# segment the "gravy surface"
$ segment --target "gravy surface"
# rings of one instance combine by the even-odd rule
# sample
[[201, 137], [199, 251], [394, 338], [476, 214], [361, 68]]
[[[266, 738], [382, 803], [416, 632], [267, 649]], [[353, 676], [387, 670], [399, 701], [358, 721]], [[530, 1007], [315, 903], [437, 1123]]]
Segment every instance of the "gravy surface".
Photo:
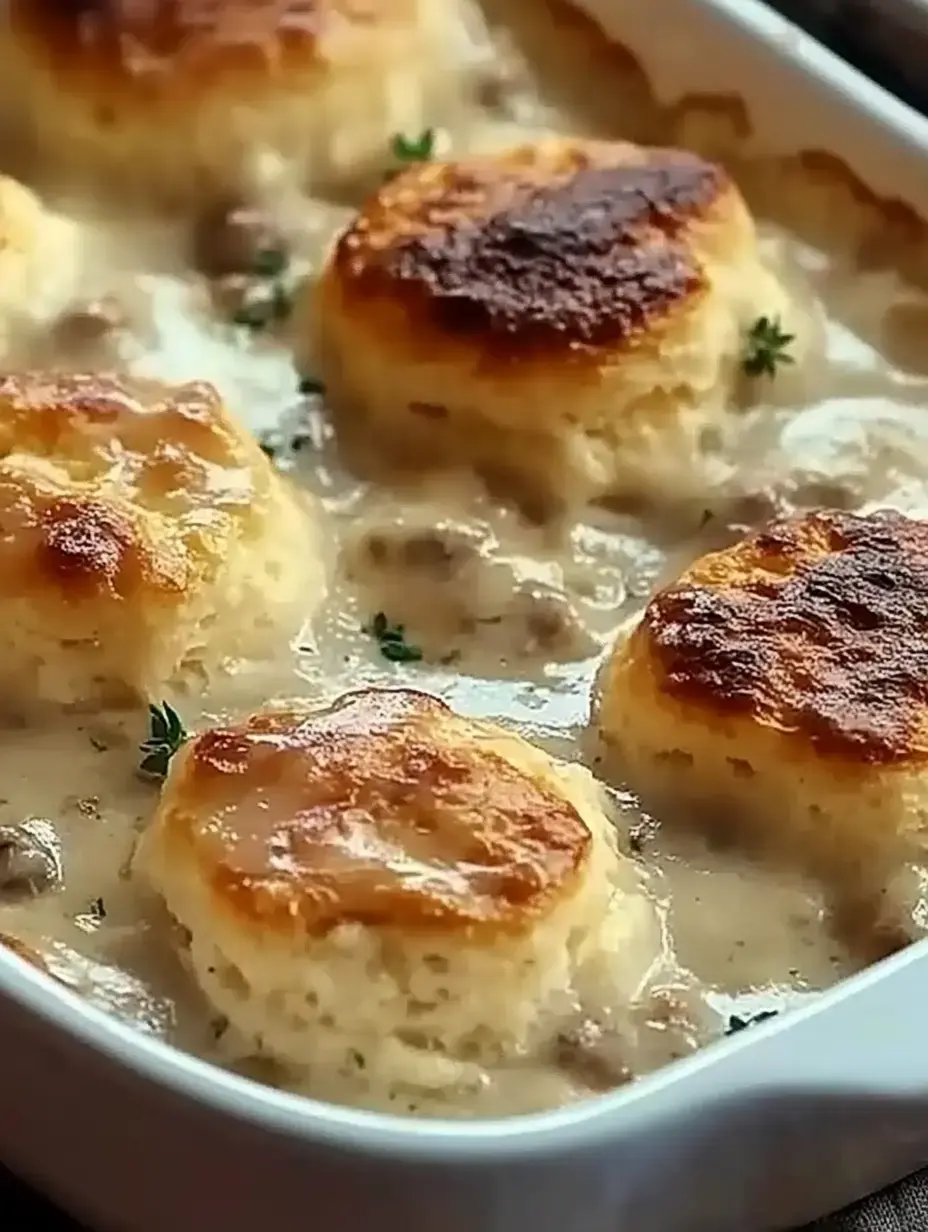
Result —
[[[574, 525], [534, 525], [462, 476], [396, 490], [359, 482], [339, 466], [320, 394], [302, 393], [288, 324], [262, 331], [235, 325], [204, 277], [192, 269], [187, 225], [114, 214], [84, 200], [62, 202], [87, 232], [87, 251], [79, 299], [119, 304], [120, 326], [75, 345], [52, 326], [18, 343], [4, 363], [118, 369], [144, 377], [211, 380], [275, 455], [276, 462], [319, 496], [325, 511], [333, 581], [325, 609], [274, 662], [244, 666], [206, 693], [170, 697], [190, 730], [245, 712], [273, 697], [333, 698], [350, 687], [404, 684], [436, 694], [464, 713], [499, 718], [558, 755], [597, 762], [584, 731], [601, 651], [642, 609], [653, 587], [707, 548], [720, 545], [778, 509], [828, 504], [857, 509], [889, 504], [913, 513], [928, 503], [928, 353], [924, 348], [928, 295], [903, 281], [889, 260], [862, 270], [849, 254], [827, 252], [783, 226], [802, 219], [803, 185], [791, 184], [788, 210], [774, 189], [777, 177], [736, 165], [772, 259], [821, 321], [821, 337], [809, 360], [756, 387], [769, 401], [746, 406], [736, 453], [719, 459], [719, 480], [712, 498], [659, 515], [596, 509]], [[614, 791], [614, 818], [663, 922], [663, 954], [642, 994], [642, 1029], [618, 1057], [587, 1022], [565, 1032], [563, 1056], [534, 1058], [489, 1076], [485, 1086], [452, 1099], [396, 1109], [467, 1115], [513, 1113], [583, 1097], [653, 1068], [766, 1012], [788, 1009], [877, 956], [835, 922], [822, 888], [796, 876], [671, 833], [643, 815], [632, 797]], [[203, 1056], [284, 1085], [293, 1080], [260, 1058], [242, 1058], [181, 967], [164, 914], [126, 875], [135, 836], [155, 806], [157, 787], [137, 778], [138, 744], [146, 734], [143, 714], [51, 717], [40, 729], [9, 723], [0, 742], [0, 828], [33, 819], [39, 857], [52, 865], [52, 888], [33, 895], [0, 887], [0, 932], [41, 954], [54, 975], [114, 1015]], [[557, 8], [485, 0], [495, 31], [461, 70], [477, 76], [470, 100], [439, 134], [439, 148], [459, 152], [497, 147], [544, 129], [599, 136], [680, 141], [680, 116], [663, 118], [607, 55], [589, 56], [589, 34], [556, 30]], [[345, 201], [305, 195], [281, 178], [269, 180], [264, 204], [294, 247], [293, 273], [310, 275], [364, 193]], [[389, 663], [365, 628], [382, 611], [424, 652], [421, 663]], [[351, 1099], [335, 1086], [314, 1094]]]

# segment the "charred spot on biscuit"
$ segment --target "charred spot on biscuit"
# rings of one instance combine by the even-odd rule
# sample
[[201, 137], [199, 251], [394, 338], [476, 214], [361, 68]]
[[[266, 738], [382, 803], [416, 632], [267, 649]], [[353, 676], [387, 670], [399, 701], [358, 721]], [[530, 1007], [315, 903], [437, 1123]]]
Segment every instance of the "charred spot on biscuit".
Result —
[[120, 593], [129, 581], [128, 568], [135, 551], [134, 528], [126, 518], [99, 502], [78, 503], [73, 501], [61, 500], [44, 512], [41, 545], [43, 566], [69, 588], [101, 589], [115, 595]]
[[821, 752], [852, 752], [860, 761], [887, 763], [928, 755], [923, 715], [928, 701], [928, 524], [891, 512], [862, 516], [836, 511], [820, 511], [777, 521], [725, 552], [705, 558], [678, 582], [660, 593], [649, 607], [642, 622], [660, 670], [662, 691], [682, 701], [708, 706], [721, 713], [750, 716], [808, 736]]
[[[454, 332], [487, 334], [519, 348], [626, 343], [673, 306], [704, 287], [703, 273], [684, 247], [673, 243], [690, 219], [718, 196], [724, 182], [718, 167], [676, 152], [663, 152], [648, 161], [613, 167], [582, 167], [553, 185], [516, 187], [514, 199], [485, 218], [459, 219], [401, 238], [372, 263], [365, 275], [375, 282], [385, 277], [425, 295], [435, 324]], [[463, 202], [480, 186], [468, 173], [451, 170], [438, 204]], [[426, 202], [422, 219], [427, 225], [441, 218], [441, 208]], [[661, 232], [666, 242], [642, 239], [647, 230]]]

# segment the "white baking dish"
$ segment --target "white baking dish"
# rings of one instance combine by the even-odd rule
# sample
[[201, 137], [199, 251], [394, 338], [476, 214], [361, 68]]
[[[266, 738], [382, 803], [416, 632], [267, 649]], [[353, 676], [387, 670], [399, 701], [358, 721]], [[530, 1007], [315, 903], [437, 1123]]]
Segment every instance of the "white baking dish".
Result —
[[[320, 1228], [351, 1232], [761, 1232], [799, 1224], [894, 1179], [928, 1160], [928, 1059], [922, 1013], [928, 1006], [928, 949], [922, 944], [831, 991], [808, 1008], [755, 1028], [608, 1097], [543, 1115], [473, 1124], [404, 1120], [343, 1110], [275, 1093], [215, 1069], [111, 1021], [0, 949], [0, 1043], [4, 1059], [0, 1096], [0, 1155], [53, 1197], [100, 1228], [134, 1232], [234, 1232]], [[775, 151], [824, 150], [840, 157], [873, 190], [928, 214], [928, 123], [869, 84], [783, 20], [749, 0], [586, 0], [592, 13], [641, 60], [663, 102], [691, 94], [738, 94], [746, 100], [758, 144]]]

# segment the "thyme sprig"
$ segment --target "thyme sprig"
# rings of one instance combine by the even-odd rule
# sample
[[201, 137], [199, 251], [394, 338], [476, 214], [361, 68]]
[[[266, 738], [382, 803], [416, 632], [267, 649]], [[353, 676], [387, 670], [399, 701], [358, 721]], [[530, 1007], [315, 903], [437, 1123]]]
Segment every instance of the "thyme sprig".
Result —
[[784, 332], [779, 317], [760, 316], [753, 324], [747, 334], [742, 359], [742, 368], [746, 374], [753, 377], [765, 376], [774, 377], [781, 366], [794, 364], [795, 360], [788, 350], [795, 340], [795, 335]]
[[140, 772], [149, 777], [159, 779], [165, 777], [171, 759], [188, 739], [188, 734], [178, 713], [168, 702], [163, 701], [160, 707], [153, 704], [149, 704], [149, 736], [139, 745], [142, 757], [139, 767]]
[[375, 639], [378, 643], [381, 656], [389, 662], [398, 663], [407, 663], [420, 661], [423, 656], [422, 648], [406, 641], [404, 625], [398, 624], [391, 624], [383, 611], [376, 613], [369, 624], [362, 630]]
[[743, 1015], [734, 1014], [729, 1016], [724, 1035], [732, 1035], [777, 1016], [780, 1011], [774, 1010], [763, 1010], [753, 1014]]
[[416, 136], [410, 136], [400, 133], [394, 135], [391, 142], [391, 151], [395, 161], [402, 164], [429, 161], [434, 157], [436, 138], [436, 132], [434, 128], [428, 127]]

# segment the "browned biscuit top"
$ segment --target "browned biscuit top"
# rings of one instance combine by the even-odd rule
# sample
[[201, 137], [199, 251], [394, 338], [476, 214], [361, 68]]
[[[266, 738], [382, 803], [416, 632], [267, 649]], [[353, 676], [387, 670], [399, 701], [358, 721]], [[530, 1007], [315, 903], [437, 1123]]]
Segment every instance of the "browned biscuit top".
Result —
[[495, 751], [489, 729], [457, 716], [439, 700], [410, 690], [371, 690], [347, 694], [328, 709], [271, 711], [234, 726], [207, 731], [195, 739], [172, 774], [161, 821], [166, 851], [186, 852], [223, 906], [260, 925], [321, 935], [340, 924], [489, 933], [523, 930], [571, 888], [593, 839], [574, 807], [533, 774]]
[[476, 335], [499, 351], [517, 353], [555, 348], [581, 351], [630, 343], [681, 304], [699, 295], [705, 284], [704, 271], [684, 240], [690, 223], [714, 208], [729, 184], [720, 168], [677, 150], [643, 150], [636, 146], [573, 142], [528, 147], [499, 156], [474, 157], [455, 163], [421, 165], [407, 170], [380, 190], [340, 241], [335, 261], [343, 279], [362, 295], [371, 289], [398, 297], [440, 329], [463, 337]]
[[217, 538], [235, 522], [248, 517], [273, 474], [253, 440], [230, 420], [214, 387], [197, 381], [170, 389], [141, 383], [136, 387], [108, 375], [24, 372], [0, 375], [0, 594], [66, 594], [73, 599], [94, 596], [122, 599], [140, 595], [180, 596], [194, 580], [198, 570], [218, 561]]
[[856, 762], [893, 763], [928, 756], [928, 524], [888, 510], [864, 516], [832, 511], [820, 511], [776, 521], [726, 550], [706, 556], [653, 599], [633, 640], [656, 667], [661, 692], [725, 715], [754, 717], [763, 723], [810, 739], [819, 751]]
[[10, 0], [9, 17], [14, 32], [66, 79], [97, 89], [119, 81], [155, 93], [206, 88], [218, 73], [258, 70], [273, 74], [295, 62], [323, 61], [350, 47], [352, 40], [384, 25], [411, 23], [417, 11], [417, 0]]

